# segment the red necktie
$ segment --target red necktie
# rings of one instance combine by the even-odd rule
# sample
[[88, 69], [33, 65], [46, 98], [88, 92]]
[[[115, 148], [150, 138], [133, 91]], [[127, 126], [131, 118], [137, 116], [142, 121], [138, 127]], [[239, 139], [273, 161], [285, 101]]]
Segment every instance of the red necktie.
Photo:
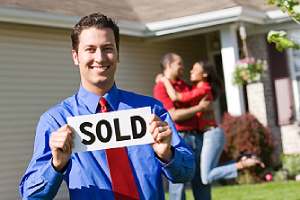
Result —
[[[128, 156], [126, 147], [120, 147], [122, 148], [117, 148], [107, 149], [106, 152], [107, 159], [110, 171], [111, 179], [112, 183], [112, 187], [114, 194], [115, 200], [139, 200], [139, 195], [136, 183], [133, 175]], [[101, 112], [108, 112], [107, 102], [105, 98], [100, 98], [99, 105], [100, 103]]]

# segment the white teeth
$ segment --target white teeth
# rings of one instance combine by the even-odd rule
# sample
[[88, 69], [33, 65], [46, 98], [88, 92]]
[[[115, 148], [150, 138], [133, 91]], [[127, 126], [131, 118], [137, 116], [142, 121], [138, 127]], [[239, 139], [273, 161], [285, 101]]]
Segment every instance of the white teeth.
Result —
[[97, 67], [99, 66], [95, 67], [92, 67], [93, 69], [98, 70], [106, 70], [110, 67], [106, 66]]

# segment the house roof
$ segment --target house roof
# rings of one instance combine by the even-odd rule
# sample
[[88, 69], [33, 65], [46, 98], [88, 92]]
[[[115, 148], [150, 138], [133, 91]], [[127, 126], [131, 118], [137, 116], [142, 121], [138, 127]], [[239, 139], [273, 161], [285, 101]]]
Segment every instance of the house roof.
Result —
[[137, 36], [150, 36], [161, 35], [190, 30], [237, 21], [244, 21], [259, 24], [264, 24], [269, 19], [266, 13], [276, 8], [267, 4], [265, 0], [212, 0], [208, 1], [204, 0], [122, 0], [115, 1], [111, 0], [51, 0], [0, 0], [0, 21], [39, 25], [46, 26], [65, 27], [69, 28], [73, 26], [79, 17], [94, 12], [101, 12], [114, 18], [119, 22], [122, 34]]
[[266, 4], [266, 0], [209, 0], [211, 1], [202, 0], [125, 0], [110, 1], [104, 0], [88, 0], [84, 1], [80, 0], [38, 0], [40, 1], [32, 0], [0, 0], [0, 6], [4, 7], [24, 9], [35, 11], [45, 12], [53, 14], [58, 14], [70, 16], [83, 16], [92, 12], [102, 12], [120, 20], [126, 20], [145, 23], [165, 20], [204, 13], [239, 6], [247, 7], [262, 11], [273, 9], [275, 8]]

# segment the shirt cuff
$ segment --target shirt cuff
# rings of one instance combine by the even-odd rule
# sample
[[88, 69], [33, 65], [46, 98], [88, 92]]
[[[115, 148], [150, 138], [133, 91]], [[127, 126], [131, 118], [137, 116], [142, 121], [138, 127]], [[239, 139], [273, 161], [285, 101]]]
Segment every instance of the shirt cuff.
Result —
[[54, 170], [58, 173], [65, 175], [67, 170], [70, 163], [70, 160], [72, 159], [70, 159], [63, 169], [62, 169], [58, 171], [57, 171], [53, 165], [52, 158], [51, 161], [51, 165], [53, 169]]
[[175, 155], [175, 148], [172, 146], [171, 145], [172, 157], [169, 162], [166, 162], [161, 159], [155, 154], [157, 159], [161, 165], [161, 166], [165, 167], [169, 165], [174, 161]]
[[168, 163], [163, 163], [161, 162], [162, 169], [167, 178], [174, 183], [182, 183], [188, 181], [193, 177], [194, 171], [194, 166], [195, 168], [193, 156], [186, 156], [186, 154], [181, 153], [179, 149], [175, 148], [174, 149], [173, 159]]
[[54, 185], [60, 184], [63, 178], [63, 173], [65, 172], [59, 172], [55, 170], [52, 164], [52, 159], [48, 162], [50, 162], [46, 167], [43, 173], [42, 174], [43, 177], [49, 184]]

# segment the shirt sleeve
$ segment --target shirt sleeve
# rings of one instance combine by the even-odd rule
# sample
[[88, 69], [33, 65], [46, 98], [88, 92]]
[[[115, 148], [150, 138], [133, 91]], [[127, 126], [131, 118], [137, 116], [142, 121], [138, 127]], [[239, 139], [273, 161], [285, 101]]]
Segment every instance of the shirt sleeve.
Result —
[[35, 139], [33, 156], [27, 169], [25, 173], [20, 182], [19, 189], [22, 199], [53, 199], [55, 196], [62, 182], [63, 178], [63, 174], [56, 171], [51, 164], [51, 160], [52, 156], [49, 144], [49, 139], [52, 132], [57, 130], [60, 126], [52, 119], [50, 115], [44, 113], [41, 117], [37, 127]]
[[210, 95], [211, 93], [211, 88], [206, 86], [202, 87], [194, 87], [192, 90], [185, 92], [180, 93], [181, 95], [180, 101], [183, 102], [187, 102], [192, 101], [194, 100], [203, 98], [206, 95]]
[[162, 103], [165, 109], [169, 110], [175, 107], [173, 101], [172, 101], [167, 93], [167, 92], [162, 82], [160, 82], [156, 84], [153, 90], [153, 96]]
[[171, 181], [174, 183], [181, 183], [191, 181], [194, 175], [195, 171], [195, 159], [194, 154], [193, 154], [191, 149], [187, 146], [183, 140], [178, 134], [174, 124], [170, 116], [166, 110], [158, 106], [154, 109], [154, 113], [158, 116], [164, 121], [168, 123], [172, 130], [172, 144], [171, 144], [173, 148], [173, 157], [170, 162], [166, 163], [163, 162], [158, 159], [159, 163], [161, 164], [164, 175]]

